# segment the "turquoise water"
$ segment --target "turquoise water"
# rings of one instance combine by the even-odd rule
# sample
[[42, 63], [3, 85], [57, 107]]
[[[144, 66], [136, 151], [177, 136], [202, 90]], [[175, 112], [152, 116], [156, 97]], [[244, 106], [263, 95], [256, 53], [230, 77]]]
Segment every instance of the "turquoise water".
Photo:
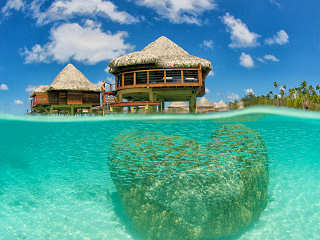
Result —
[[223, 125], [240, 123], [259, 133], [266, 146], [269, 164], [269, 172], [268, 203], [258, 220], [231, 239], [248, 240], [255, 239], [320, 239], [320, 114], [316, 113], [270, 108], [253, 108], [237, 112], [209, 115], [152, 115], [132, 115], [124, 116], [118, 115], [94, 118], [31, 117], [0, 115], [0, 239], [77, 239], [140, 240], [141, 238], [133, 233], [128, 226], [129, 222], [123, 209], [115, 186], [110, 174], [109, 165], [111, 149], [116, 137], [127, 132], [158, 132], [165, 136], [180, 136], [196, 141], [201, 144], [207, 143], [213, 132]]

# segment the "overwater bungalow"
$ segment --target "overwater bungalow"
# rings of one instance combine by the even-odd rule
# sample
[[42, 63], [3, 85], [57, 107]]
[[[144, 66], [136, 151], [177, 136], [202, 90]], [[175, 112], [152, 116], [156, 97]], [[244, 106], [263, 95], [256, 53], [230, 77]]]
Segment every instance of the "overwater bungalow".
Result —
[[215, 105], [215, 111], [218, 112], [224, 112], [229, 111], [229, 106], [222, 100], [218, 101], [220, 102], [214, 103]]
[[173, 102], [168, 106], [167, 111], [169, 113], [188, 113], [189, 111], [188, 105], [183, 102]]
[[165, 102], [172, 102], [176, 101], [189, 102], [189, 111], [193, 113], [196, 112], [196, 101], [197, 97], [202, 97], [205, 93], [205, 80], [212, 68], [211, 62], [205, 59], [193, 56], [188, 53], [179, 46], [167, 38], [163, 36], [153, 42], [140, 51], [133, 52], [127, 55], [112, 60], [109, 64], [109, 72], [115, 76], [115, 86], [111, 85], [109, 89], [103, 86], [104, 91], [103, 98], [106, 105], [106, 100], [110, 95], [115, 97], [116, 102], [106, 107], [111, 111], [125, 107], [138, 106], [145, 106], [146, 110], [157, 111], [165, 111]]
[[215, 112], [215, 107], [214, 103], [209, 102], [204, 96], [197, 104], [197, 111], [198, 113], [202, 113]]
[[100, 105], [101, 88], [91, 82], [76, 68], [72, 64], [68, 64], [57, 76], [50, 85], [42, 85], [36, 88], [31, 94], [31, 113], [43, 113], [47, 114], [54, 113], [70, 114], [81, 113], [90, 113]]

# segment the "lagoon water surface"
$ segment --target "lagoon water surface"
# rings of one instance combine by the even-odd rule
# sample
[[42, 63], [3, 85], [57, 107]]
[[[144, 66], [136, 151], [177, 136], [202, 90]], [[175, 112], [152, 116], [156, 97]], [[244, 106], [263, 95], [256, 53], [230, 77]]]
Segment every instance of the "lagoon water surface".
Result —
[[[242, 111], [222, 114], [200, 115], [118, 115], [92, 118], [86, 117], [71, 118], [63, 117], [39, 117], [0, 115], [0, 239], [8, 240], [23, 239], [74, 239], [139, 240], [144, 238], [131, 229], [131, 220], [124, 209], [114, 180], [110, 174], [110, 161], [116, 158], [114, 144], [123, 142], [124, 136], [132, 134], [145, 136], [148, 132], [152, 137], [158, 134], [167, 138], [184, 139], [195, 142], [201, 146], [206, 146], [215, 132], [223, 126], [244, 126], [258, 134], [263, 141], [268, 161], [268, 195], [267, 204], [258, 219], [235, 235], [226, 239], [252, 240], [261, 239], [293, 240], [320, 239], [320, 113], [314, 113], [272, 108], [253, 108]], [[225, 195], [238, 189], [224, 185]], [[148, 139], [141, 140], [134, 136], [135, 144], [145, 144]], [[195, 197], [195, 206], [201, 205], [201, 199]], [[172, 151], [176, 151], [175, 145], [167, 145]], [[189, 224], [202, 225], [194, 219]], [[155, 202], [158, 196], [148, 193]], [[177, 215], [182, 214], [180, 205], [176, 211]], [[156, 147], [145, 151], [161, 151]], [[126, 152], [118, 155], [125, 156]], [[121, 182], [127, 180], [119, 178]]]

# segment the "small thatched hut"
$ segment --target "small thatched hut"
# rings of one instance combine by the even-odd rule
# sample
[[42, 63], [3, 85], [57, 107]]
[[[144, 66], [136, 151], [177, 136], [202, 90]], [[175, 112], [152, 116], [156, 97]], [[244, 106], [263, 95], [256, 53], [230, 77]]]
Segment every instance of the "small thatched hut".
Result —
[[115, 89], [112, 94], [118, 98], [119, 104], [124, 105], [123, 99], [127, 99], [130, 105], [135, 101], [140, 103], [144, 101], [148, 104], [153, 104], [157, 102], [163, 106], [159, 109], [164, 109], [164, 102], [183, 101], [189, 101], [189, 106], [190, 112], [196, 112], [196, 98], [205, 95], [205, 79], [212, 69], [211, 61], [197, 57], [191, 55], [179, 46], [167, 38], [163, 36], [147, 46], [142, 50], [131, 53], [112, 60], [109, 64], [109, 72], [115, 75], [116, 79], [115, 84]]
[[198, 113], [202, 113], [215, 112], [215, 105], [207, 100], [204, 96], [197, 104], [197, 111]]
[[214, 103], [215, 107], [215, 111], [218, 112], [224, 112], [229, 111], [229, 106], [222, 100], [216, 103]]
[[31, 108], [32, 112], [45, 113], [57, 112], [70, 113], [74, 113], [77, 111], [89, 112], [91, 108], [95, 107], [100, 105], [100, 97], [101, 89], [96, 85], [92, 83], [76, 68], [72, 64], [68, 64], [57, 76], [54, 80], [49, 86], [45, 85], [42, 85], [38, 87], [31, 93], [30, 97], [32, 98], [31, 103]]
[[173, 102], [168, 106], [167, 111], [169, 113], [187, 113], [189, 112], [188, 105], [183, 102]]
[[240, 109], [244, 109], [245, 105], [244, 107], [244, 103], [245, 102], [241, 101], [237, 103], [237, 108]]

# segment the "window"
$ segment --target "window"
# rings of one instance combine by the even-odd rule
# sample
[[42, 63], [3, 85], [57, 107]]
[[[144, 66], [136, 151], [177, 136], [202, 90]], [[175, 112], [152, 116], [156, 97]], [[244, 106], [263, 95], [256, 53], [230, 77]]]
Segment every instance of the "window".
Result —
[[166, 82], [169, 83], [181, 83], [181, 71], [179, 70], [167, 70], [166, 73]]
[[198, 81], [198, 71], [196, 70], [185, 70], [183, 71], [184, 75], [184, 82], [187, 83], [197, 83]]

